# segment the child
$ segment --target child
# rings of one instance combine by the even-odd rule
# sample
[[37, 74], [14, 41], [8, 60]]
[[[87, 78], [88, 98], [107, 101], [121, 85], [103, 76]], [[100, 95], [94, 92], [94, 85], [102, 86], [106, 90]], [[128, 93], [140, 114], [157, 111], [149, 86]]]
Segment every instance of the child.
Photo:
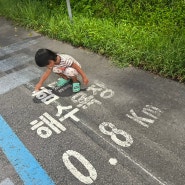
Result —
[[79, 92], [80, 90], [80, 83], [77, 78], [77, 75], [80, 74], [82, 78], [84, 84], [87, 85], [89, 81], [86, 75], [82, 69], [81, 68], [80, 64], [72, 57], [68, 55], [64, 54], [58, 54], [48, 49], [40, 49], [36, 52], [35, 56], [35, 60], [36, 64], [40, 67], [44, 67], [46, 66], [47, 68], [43, 75], [41, 77], [39, 81], [36, 85], [35, 87], [35, 91], [39, 91], [42, 85], [47, 78], [48, 78], [52, 71], [62, 77], [63, 78], [60, 78], [56, 84], [58, 87], [64, 85], [71, 80], [72, 80], [73, 84], [72, 85], [73, 92]]

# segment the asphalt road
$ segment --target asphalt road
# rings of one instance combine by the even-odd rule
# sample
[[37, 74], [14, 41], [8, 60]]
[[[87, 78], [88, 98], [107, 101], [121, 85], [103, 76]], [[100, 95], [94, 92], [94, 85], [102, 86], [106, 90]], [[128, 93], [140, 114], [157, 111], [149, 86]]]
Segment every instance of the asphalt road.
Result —
[[[105, 58], [82, 48], [75, 48], [68, 44], [48, 38], [33, 31], [17, 27], [10, 22], [0, 17], [0, 126], [0, 185], [19, 185], [23, 184], [38, 185], [81, 185], [85, 184], [104, 185], [181, 185], [185, 184], [185, 89], [183, 84], [131, 67], [119, 69]], [[59, 53], [65, 53], [70, 55], [80, 62], [90, 81], [89, 86], [83, 86], [84, 90], [76, 94], [72, 94], [70, 85], [59, 89], [54, 88], [52, 84], [59, 78], [54, 74], [45, 82], [43, 91], [32, 95], [35, 86], [45, 69], [37, 67], [34, 62], [34, 55], [37, 49], [45, 47], [51, 49]]]

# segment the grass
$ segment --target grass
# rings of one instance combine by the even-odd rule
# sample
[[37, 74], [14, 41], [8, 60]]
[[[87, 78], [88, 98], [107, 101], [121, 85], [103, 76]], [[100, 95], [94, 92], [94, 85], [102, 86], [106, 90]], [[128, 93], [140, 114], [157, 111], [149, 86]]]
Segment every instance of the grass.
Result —
[[[75, 46], [81, 46], [90, 49], [95, 52], [109, 57], [117, 66], [122, 67], [132, 65], [155, 73], [167, 77], [183, 82], [185, 81], [185, 31], [184, 27], [185, 13], [182, 13], [185, 6], [184, 1], [178, 1], [182, 4], [175, 4], [172, 8], [164, 7], [163, 8], [157, 7], [152, 11], [152, 6], [148, 6], [146, 10], [142, 12], [140, 8], [143, 4], [132, 5], [133, 10], [131, 11], [128, 6], [125, 6], [124, 14], [119, 12], [107, 13], [108, 9], [103, 10], [104, 12], [100, 15], [98, 7], [102, 9], [103, 5], [96, 4], [94, 10], [88, 5], [81, 6], [81, 13], [78, 9], [79, 7], [77, 2], [74, 7], [75, 0], [71, 1], [73, 9], [73, 23], [70, 22], [67, 14], [65, 2], [61, 3], [58, 6], [59, 1], [19, 0], [0, 0], [0, 15], [15, 21], [19, 25], [34, 29], [34, 30], [53, 38], [70, 43]], [[84, 0], [84, 2], [92, 3], [94, 1]], [[123, 4], [122, 1], [118, 1], [120, 6]], [[105, 0], [101, 2], [110, 2]]]

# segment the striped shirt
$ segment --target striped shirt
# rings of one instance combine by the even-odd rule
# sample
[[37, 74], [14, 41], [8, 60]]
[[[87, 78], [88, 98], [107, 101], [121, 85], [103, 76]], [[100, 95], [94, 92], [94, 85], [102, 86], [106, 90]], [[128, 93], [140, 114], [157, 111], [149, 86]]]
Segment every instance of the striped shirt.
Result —
[[78, 62], [72, 57], [70, 55], [64, 54], [57, 54], [59, 55], [61, 59], [60, 64], [54, 66], [53, 68], [53, 72], [56, 73], [63, 73], [67, 67], [69, 67], [74, 63], [76, 63], [80, 66]]
[[59, 54], [59, 55], [61, 59], [61, 61], [59, 65], [64, 67], [68, 67], [72, 65], [74, 61], [75, 62], [77, 61], [72, 57], [70, 55], [64, 54]]

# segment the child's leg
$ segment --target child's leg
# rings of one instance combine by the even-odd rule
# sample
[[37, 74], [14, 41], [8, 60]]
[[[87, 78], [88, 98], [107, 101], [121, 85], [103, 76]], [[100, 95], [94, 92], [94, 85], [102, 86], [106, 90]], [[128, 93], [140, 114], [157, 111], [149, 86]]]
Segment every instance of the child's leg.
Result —
[[67, 69], [63, 72], [63, 76], [64, 75], [68, 78], [72, 79], [73, 82], [77, 82], [78, 81], [77, 78], [78, 74], [77, 70], [71, 67], [70, 67], [66, 68]]
[[80, 86], [80, 82], [78, 81], [77, 77], [71, 77], [72, 81], [73, 81], [72, 88], [73, 92], [79, 92], [81, 88]]
[[63, 86], [71, 80], [65, 75], [61, 73], [58, 73], [59, 76], [63, 78], [59, 78], [56, 84], [56, 86], [61, 87], [59, 86]]
[[80, 90], [80, 82], [79, 82], [77, 77], [78, 73], [76, 69], [69, 67], [67, 69], [66, 67], [65, 73], [66, 77], [67, 75], [69, 79], [70, 78], [73, 82], [72, 86], [73, 90], [73, 92], [79, 92]]
[[73, 83], [79, 82], [76, 76], [72, 76], [74, 77], [69, 77], [72, 79]]
[[64, 79], [68, 80], [70, 78], [62, 73], [58, 73], [58, 75], [62, 77]]

